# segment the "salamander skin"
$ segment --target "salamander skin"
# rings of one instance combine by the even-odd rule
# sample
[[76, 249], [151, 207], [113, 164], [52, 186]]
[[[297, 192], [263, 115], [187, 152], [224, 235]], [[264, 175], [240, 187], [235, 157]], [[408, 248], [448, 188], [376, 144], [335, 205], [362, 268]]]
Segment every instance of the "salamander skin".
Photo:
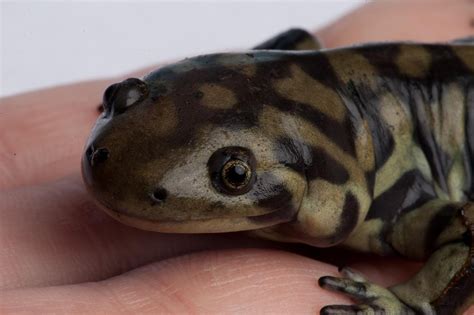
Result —
[[370, 283], [355, 271], [343, 267], [342, 278], [324, 277], [318, 281], [322, 287], [350, 295], [357, 304], [352, 306], [330, 305], [320, 311], [324, 314], [388, 313], [393, 314], [459, 314], [474, 302], [474, 40], [468, 39], [443, 44], [379, 43], [325, 50], [304, 30], [289, 30], [249, 51], [198, 56], [158, 69], [140, 80], [133, 78], [113, 85], [104, 92], [103, 110], [86, 145], [82, 166], [85, 185], [105, 211], [121, 222], [146, 230], [182, 233], [214, 233], [246, 230], [261, 237], [284, 242], [298, 242], [320, 247], [340, 246], [363, 252], [400, 256], [427, 261], [418, 274], [405, 283], [386, 289]]

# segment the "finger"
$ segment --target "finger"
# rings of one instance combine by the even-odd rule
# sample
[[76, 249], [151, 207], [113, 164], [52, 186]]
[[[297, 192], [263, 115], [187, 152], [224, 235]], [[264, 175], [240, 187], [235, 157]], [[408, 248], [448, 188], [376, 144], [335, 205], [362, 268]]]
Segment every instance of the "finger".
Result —
[[335, 47], [349, 45], [362, 42], [406, 40], [423, 41], [445, 41], [474, 35], [474, 2], [469, 0], [438, 0], [436, 1], [374, 1], [360, 8], [319, 31], [317, 35], [325, 47]]
[[239, 234], [199, 235], [178, 235], [147, 232], [125, 226], [115, 221], [96, 208], [84, 189], [80, 179], [76, 177], [71, 177], [41, 186], [35, 186], [0, 192], [1, 207], [0, 214], [0, 256], [1, 266], [0, 270], [1, 288], [13, 288], [58, 285], [101, 280], [115, 275], [152, 261], [203, 249], [254, 246], [264, 246], [265, 242], [244, 237]]
[[69, 173], [73, 169], [78, 170], [82, 150], [88, 133], [97, 115], [96, 108], [100, 102], [101, 91], [108, 85], [109, 81], [96, 81], [80, 84], [59, 87], [6, 98], [1, 100], [0, 111], [0, 175], [0, 189], [12, 188], [22, 185], [33, 184], [57, 178]]
[[132, 76], [139, 77], [149, 72], [152, 68], [146, 68], [118, 78], [86, 82], [78, 84], [57, 87], [0, 99], [0, 190], [55, 180], [73, 172], [79, 172], [81, 154], [90, 131], [99, 113], [98, 108], [101, 102], [103, 91], [111, 84]]
[[334, 267], [308, 258], [282, 251], [251, 249], [238, 249], [240, 250], [211, 251], [186, 255], [151, 264], [122, 275], [100, 282], [58, 287], [13, 290], [4, 292], [3, 299], [0, 303], [0, 313], [4, 314], [33, 311], [43, 313], [116, 313], [124, 311], [130, 313], [203, 313], [218, 314], [222, 313], [315, 314], [325, 305], [337, 303], [348, 304], [349, 300], [342, 296], [320, 289], [317, 284], [317, 279], [324, 275], [336, 275], [338, 271]]
[[234, 250], [230, 251], [214, 251], [187, 255], [152, 264], [102, 282], [58, 287], [5, 291], [0, 304], [0, 313], [5, 314], [35, 311], [41, 313], [118, 313], [124, 311], [128, 313], [200, 313], [217, 314], [221, 313], [314, 314], [324, 305], [335, 302], [340, 303], [349, 303], [347, 299], [322, 290], [317, 287], [316, 279], [322, 275], [335, 272], [335, 268], [313, 260], [284, 252], [265, 250]]

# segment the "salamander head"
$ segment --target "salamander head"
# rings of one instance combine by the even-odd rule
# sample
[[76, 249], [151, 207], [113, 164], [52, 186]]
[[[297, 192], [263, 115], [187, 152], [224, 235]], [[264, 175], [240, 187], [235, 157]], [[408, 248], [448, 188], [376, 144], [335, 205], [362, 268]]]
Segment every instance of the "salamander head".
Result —
[[[280, 118], [272, 116], [265, 108], [272, 87], [268, 84], [256, 79], [255, 56], [251, 54], [222, 54], [196, 57], [160, 69], [141, 80], [129, 79], [111, 86], [104, 93], [104, 111], [98, 119], [87, 144], [82, 163], [83, 177], [88, 189], [105, 211], [120, 221], [142, 229], [166, 232], [182, 232], [186, 233], [219, 232], [256, 229], [294, 220], [307, 185], [304, 176], [281, 162], [281, 153], [275, 145], [274, 128], [280, 128]], [[272, 62], [272, 54], [261, 52], [259, 62]]]

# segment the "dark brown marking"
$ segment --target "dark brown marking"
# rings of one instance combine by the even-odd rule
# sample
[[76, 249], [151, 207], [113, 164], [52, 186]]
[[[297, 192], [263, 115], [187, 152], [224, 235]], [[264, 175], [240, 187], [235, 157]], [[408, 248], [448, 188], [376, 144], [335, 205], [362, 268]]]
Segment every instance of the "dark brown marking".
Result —
[[360, 207], [359, 203], [356, 197], [352, 193], [348, 192], [346, 195], [342, 213], [340, 217], [340, 223], [335, 232], [333, 242], [334, 243], [345, 240], [354, 229], [357, 223], [359, 215]]
[[347, 170], [344, 166], [329, 155], [327, 153], [324, 149], [317, 147], [311, 148], [312, 163], [306, 167], [306, 177], [310, 180], [318, 178], [321, 178], [333, 184], [339, 185], [343, 185], [347, 182], [349, 178], [349, 174]]
[[[293, 196], [291, 192], [282, 184], [277, 185], [272, 187], [266, 187], [266, 197], [258, 200], [257, 205], [260, 207], [266, 208], [274, 210], [273, 212], [267, 214], [248, 218], [251, 221], [256, 223], [279, 222], [287, 222], [293, 219], [297, 213], [297, 209], [293, 203]], [[263, 182], [268, 183], [271, 176], [270, 174]]]
[[285, 188], [281, 187], [280, 186], [280, 191], [264, 199], [259, 200], [258, 205], [258, 206], [267, 208], [271, 208], [273, 209], [278, 208], [282, 205], [281, 202], [287, 203], [291, 198], [291, 194]]
[[355, 145], [353, 135], [355, 133], [353, 125], [349, 118], [345, 119], [342, 123], [340, 123], [321, 112], [313, 108], [312, 106], [295, 102], [295, 109], [294, 114], [307, 121], [326, 136], [343, 151], [354, 158], [356, 155]]
[[277, 144], [275, 148], [277, 157], [282, 164], [293, 169], [298, 172], [305, 175], [308, 180], [313, 180], [317, 178], [323, 179], [333, 184], [342, 185], [347, 182], [349, 178], [349, 174], [346, 168], [327, 153], [323, 148], [317, 147], [313, 147], [295, 140], [288, 138], [281, 138], [277, 140]]
[[298, 44], [306, 40], [314, 40], [314, 38], [311, 34], [306, 31], [302, 29], [291, 29], [287, 31], [282, 33], [281, 33], [274, 37], [268, 40], [263, 43], [256, 46], [252, 49], [259, 50], [267, 49], [284, 50], [294, 50]]
[[376, 170], [381, 168], [393, 153], [395, 144], [394, 138], [388, 126], [380, 117], [380, 110], [381, 104], [379, 100], [380, 96], [383, 95], [382, 91], [375, 91], [361, 83], [357, 85], [352, 81], [349, 81], [345, 87], [350, 98], [358, 109], [362, 112], [362, 115], [366, 120], [372, 133], [375, 158], [375, 164]]
[[400, 45], [394, 44], [370, 44], [354, 48], [354, 51], [363, 55], [368, 61], [377, 71], [381, 77], [395, 78], [393, 79], [399, 80], [403, 78], [403, 76], [400, 72], [398, 65], [394, 61], [400, 53]]
[[347, 192], [345, 198], [343, 208], [341, 214], [339, 218], [339, 222], [340, 222], [335, 231], [332, 235], [325, 238], [325, 242], [332, 245], [337, 244], [345, 240], [349, 235], [353, 231], [357, 224], [360, 210], [360, 206], [357, 199], [351, 192]]
[[431, 253], [435, 248], [435, 244], [437, 239], [443, 230], [452, 224], [452, 220], [454, 217], [457, 211], [459, 211], [459, 206], [455, 205], [447, 205], [438, 211], [438, 213], [432, 218], [430, 223], [428, 224], [428, 228], [426, 232], [425, 243], [426, 252]]
[[385, 222], [395, 222], [400, 215], [416, 208], [437, 196], [432, 185], [421, 173], [419, 170], [413, 170], [407, 172], [392, 186], [376, 198], [372, 203], [366, 218], [366, 220], [377, 218], [381, 218]]
[[467, 78], [472, 77], [472, 72], [454, 51], [452, 46], [446, 45], [432, 45], [428, 46], [427, 50], [431, 55], [432, 60], [430, 72], [430, 80], [440, 80], [438, 81], [447, 83], [456, 81], [460, 83]]
[[310, 153], [309, 146], [296, 140], [289, 138], [285, 137], [281, 137], [275, 141], [275, 155], [280, 163], [290, 168], [303, 175], [305, 172], [307, 165], [311, 164], [312, 156]]
[[376, 175], [376, 171], [374, 170], [369, 171], [365, 172], [365, 176], [368, 189], [369, 192], [371, 197], [373, 197], [375, 184]]
[[268, 183], [274, 182], [272, 181], [273, 176], [269, 174], [264, 174], [259, 177], [256, 189], [263, 193], [261, 195], [256, 193], [255, 194], [258, 199], [257, 204], [260, 207], [271, 209], [287, 208], [291, 205], [292, 199], [292, 195], [290, 191], [282, 184], [278, 184], [270, 186]]

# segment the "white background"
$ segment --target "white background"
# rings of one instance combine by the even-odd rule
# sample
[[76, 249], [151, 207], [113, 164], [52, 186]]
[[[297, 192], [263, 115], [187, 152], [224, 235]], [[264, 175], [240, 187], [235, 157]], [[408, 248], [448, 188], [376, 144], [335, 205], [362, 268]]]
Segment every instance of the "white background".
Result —
[[35, 89], [82, 80], [118, 75], [161, 62], [204, 53], [243, 48], [249, 48], [290, 27], [302, 27], [313, 31], [361, 4], [364, 0], [339, 1], [326, 1], [300, 2], [295, 1], [277, 2], [262, 1], [258, 2], [241, 1], [197, 2], [58, 2], [18, 1], [1, 3], [1, 68], [0, 97]]

